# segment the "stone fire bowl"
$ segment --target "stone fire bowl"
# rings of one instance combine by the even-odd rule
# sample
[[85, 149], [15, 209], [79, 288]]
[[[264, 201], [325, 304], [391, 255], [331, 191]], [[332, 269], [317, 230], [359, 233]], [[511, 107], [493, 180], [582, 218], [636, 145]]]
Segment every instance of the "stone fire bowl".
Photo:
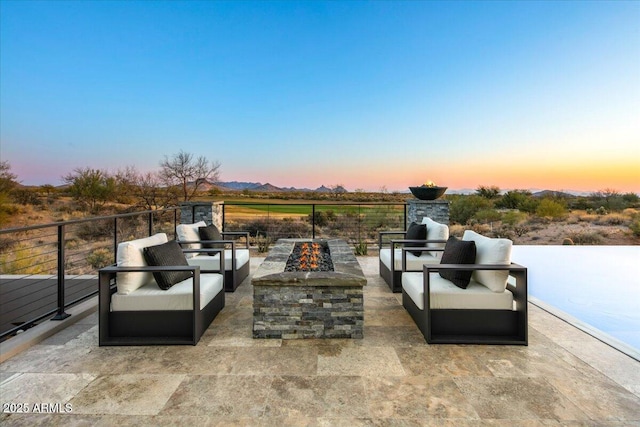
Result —
[[417, 198], [421, 200], [434, 200], [440, 197], [444, 194], [448, 187], [436, 187], [419, 186], [415, 187], [409, 187], [412, 194]]

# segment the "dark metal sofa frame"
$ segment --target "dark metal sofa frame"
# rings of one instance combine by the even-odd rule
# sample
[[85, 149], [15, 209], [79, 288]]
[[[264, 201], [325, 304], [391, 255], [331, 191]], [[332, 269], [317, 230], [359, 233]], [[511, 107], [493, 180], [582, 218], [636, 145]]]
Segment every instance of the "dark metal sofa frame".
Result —
[[[429, 344], [471, 344], [528, 345], [527, 268], [512, 262], [511, 265], [468, 264], [424, 264], [423, 269], [423, 281], [425, 288], [423, 306], [424, 310], [419, 309], [410, 296], [403, 290], [402, 295], [403, 305], [409, 313]], [[515, 284], [507, 283], [507, 289], [512, 292], [515, 303], [515, 310], [480, 309], [431, 309], [430, 304], [430, 281], [429, 274], [443, 269], [450, 270], [509, 270], [509, 275], [515, 278]], [[408, 250], [426, 249], [428, 248], [409, 248]], [[403, 267], [406, 265], [403, 259]]]
[[[250, 270], [250, 261], [246, 262], [243, 266], [237, 268], [236, 251], [236, 240], [200, 240], [196, 241], [178, 241], [179, 245], [192, 244], [220, 244], [231, 245], [232, 256], [231, 259], [231, 270], [225, 270], [225, 292], [234, 292], [241, 283], [248, 277]], [[221, 232], [222, 237], [231, 236], [245, 236], [245, 241], [246, 249], [249, 250], [249, 232]], [[185, 252], [206, 252], [202, 249], [196, 250], [185, 250]], [[210, 270], [202, 270], [202, 273], [212, 272]]]
[[[439, 243], [446, 243], [446, 240], [420, 240], [398, 239], [393, 239], [389, 241], [391, 252], [390, 254], [391, 258], [390, 262], [391, 268], [386, 266], [379, 256], [379, 274], [385, 281], [394, 294], [402, 292], [402, 287], [401, 280], [402, 270], [395, 270], [395, 249], [397, 245], [408, 243], [420, 244]], [[379, 250], [383, 249], [383, 236], [397, 235], [402, 236], [406, 236], [406, 231], [383, 231], [379, 233], [379, 239], [378, 244]], [[437, 250], [437, 249], [431, 247], [430, 251]]]
[[[221, 291], [202, 309], [200, 309], [200, 266], [167, 266], [125, 267], [109, 266], [99, 270], [99, 346], [170, 345], [196, 345], [204, 332], [225, 305], [225, 292]], [[193, 276], [193, 310], [185, 310], [111, 311], [111, 297], [116, 291], [116, 274], [128, 272], [157, 272], [160, 271], [191, 271]], [[222, 252], [222, 249], [203, 249], [208, 252]], [[224, 269], [224, 256], [220, 268]]]

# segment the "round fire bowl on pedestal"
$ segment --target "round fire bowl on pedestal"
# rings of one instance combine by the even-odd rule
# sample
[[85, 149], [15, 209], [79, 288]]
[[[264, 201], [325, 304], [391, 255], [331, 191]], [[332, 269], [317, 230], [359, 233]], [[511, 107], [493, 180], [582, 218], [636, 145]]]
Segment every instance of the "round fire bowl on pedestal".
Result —
[[444, 194], [448, 187], [436, 187], [420, 186], [415, 187], [409, 187], [412, 194], [417, 198], [421, 200], [434, 200], [440, 198]]

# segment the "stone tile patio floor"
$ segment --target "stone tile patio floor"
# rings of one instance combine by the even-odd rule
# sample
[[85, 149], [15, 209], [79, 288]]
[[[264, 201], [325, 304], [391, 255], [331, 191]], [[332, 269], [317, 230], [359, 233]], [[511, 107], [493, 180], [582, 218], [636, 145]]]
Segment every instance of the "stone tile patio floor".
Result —
[[[530, 304], [529, 347], [428, 345], [400, 303], [400, 295], [391, 293], [378, 274], [377, 257], [358, 258], [369, 281], [365, 291], [365, 335], [363, 340], [252, 340], [252, 300], [250, 278], [232, 294], [227, 294], [227, 305], [196, 346], [160, 347], [97, 347], [97, 314], [91, 315], [0, 365], [0, 400], [5, 403], [24, 404], [32, 411], [59, 403], [68, 413], [0, 414], [1, 425], [94, 425], [289, 426], [321, 425], [332, 426], [418, 426], [427, 425], [450, 426], [640, 426], [640, 363]], [[263, 259], [252, 258], [252, 272]]]

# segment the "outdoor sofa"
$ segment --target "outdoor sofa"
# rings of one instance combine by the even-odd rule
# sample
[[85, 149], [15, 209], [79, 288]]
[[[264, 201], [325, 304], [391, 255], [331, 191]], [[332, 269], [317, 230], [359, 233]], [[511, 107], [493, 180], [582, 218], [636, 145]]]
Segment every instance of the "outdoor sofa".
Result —
[[[401, 280], [403, 304], [429, 343], [472, 344], [505, 344], [528, 345], [527, 325], [528, 321], [527, 302], [527, 268], [510, 262], [512, 242], [507, 239], [488, 238], [470, 230], [466, 230], [461, 241], [451, 236], [445, 246], [440, 264], [424, 264], [419, 272], [404, 269]], [[409, 250], [416, 248], [403, 248], [403, 264]], [[472, 245], [475, 250], [472, 257], [466, 250]], [[459, 250], [459, 246], [465, 246], [465, 250]]]
[[[442, 251], [449, 236], [449, 226], [437, 222], [425, 216], [420, 224], [411, 224], [405, 231], [383, 231], [379, 233], [379, 270], [380, 274], [393, 292], [398, 293], [402, 291], [401, 278], [403, 267], [402, 247], [410, 246], [429, 247], [434, 250], [415, 251], [411, 250], [405, 253], [405, 262], [409, 270], [421, 270], [424, 264], [439, 264]], [[403, 237], [399, 239], [392, 239], [387, 243], [382, 241], [384, 237], [390, 237], [395, 235]]]
[[[218, 271], [220, 267], [220, 255], [216, 253], [199, 252], [195, 249], [210, 248], [219, 248], [224, 249], [225, 281], [225, 291], [233, 292], [249, 274], [250, 267], [249, 232], [221, 232], [213, 225], [208, 225], [203, 221], [192, 224], [180, 224], [176, 226], [177, 241], [185, 248], [191, 250], [186, 254], [189, 265], [199, 266], [203, 272]], [[236, 240], [224, 240], [223, 237], [245, 237], [245, 242], [244, 246], [238, 246]]]
[[[189, 344], [196, 345], [202, 335], [225, 304], [224, 277], [224, 259], [220, 270], [201, 274], [200, 266], [192, 266], [187, 263], [182, 249], [176, 241], [169, 241], [165, 232], [144, 238], [120, 243], [117, 248], [117, 264], [99, 270], [99, 346], [122, 345], [152, 345]], [[219, 254], [222, 249], [205, 249]]]

